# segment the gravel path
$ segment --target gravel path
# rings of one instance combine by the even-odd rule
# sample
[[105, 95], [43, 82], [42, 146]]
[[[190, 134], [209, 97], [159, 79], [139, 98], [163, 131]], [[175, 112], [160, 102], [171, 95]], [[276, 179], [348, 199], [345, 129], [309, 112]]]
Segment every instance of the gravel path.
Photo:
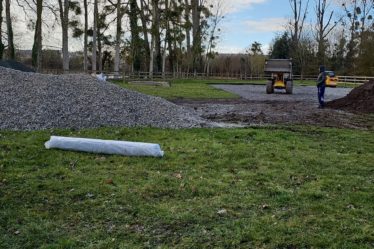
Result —
[[0, 129], [21, 130], [34, 130], [54, 128], [73, 128], [77, 129], [107, 126], [138, 127], [185, 128], [207, 126], [206, 122], [198, 116], [181, 107], [160, 98], [150, 96], [122, 88], [111, 83], [99, 81], [89, 75], [46, 75], [22, 72], [0, 67]]
[[[294, 91], [292, 95], [286, 94], [281, 90], [275, 90], [278, 91], [274, 94], [266, 94], [265, 90], [265, 86], [261, 85], [212, 85], [215, 87], [238, 95], [248, 100], [255, 101], [283, 101], [292, 102], [299, 101], [313, 103], [318, 104], [317, 95], [317, 88], [312, 86], [294, 86]], [[326, 101], [330, 101], [336, 99], [341, 98], [347, 95], [352, 89], [346, 88], [326, 88], [325, 97]]]

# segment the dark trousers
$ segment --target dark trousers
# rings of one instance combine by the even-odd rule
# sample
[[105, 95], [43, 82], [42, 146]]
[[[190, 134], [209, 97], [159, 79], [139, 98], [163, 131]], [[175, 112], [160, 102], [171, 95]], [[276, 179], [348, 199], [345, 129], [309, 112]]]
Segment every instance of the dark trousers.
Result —
[[324, 85], [320, 85], [322, 86], [317, 86], [318, 88], [318, 99], [320, 107], [324, 107], [325, 104], [324, 99], [325, 90], [326, 86]]

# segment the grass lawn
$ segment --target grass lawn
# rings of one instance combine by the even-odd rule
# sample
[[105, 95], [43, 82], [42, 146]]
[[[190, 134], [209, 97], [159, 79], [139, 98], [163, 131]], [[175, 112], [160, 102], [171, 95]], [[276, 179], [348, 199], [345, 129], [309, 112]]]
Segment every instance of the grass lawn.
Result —
[[171, 87], [152, 86], [146, 85], [140, 85], [128, 84], [121, 81], [115, 81], [113, 82], [123, 87], [150, 95], [162, 97], [171, 100], [180, 98], [193, 99], [226, 99], [239, 98], [239, 96], [213, 87], [206, 83], [202, 82], [193, 82], [187, 81], [183, 83], [181, 82], [171, 83]]
[[[171, 100], [180, 98], [191, 99], [226, 99], [239, 98], [239, 96], [213, 87], [212, 88], [211, 84], [249, 84], [264, 85], [265, 88], [266, 81], [264, 80], [253, 81], [231, 80], [198, 80], [190, 79], [188, 80], [175, 80], [171, 81], [171, 87], [152, 86], [146, 85], [139, 85], [129, 84], [119, 80], [113, 82], [123, 87], [144, 93], [149, 95], [158, 96]], [[295, 81], [295, 85], [304, 86], [315, 86], [315, 81]], [[352, 88], [358, 85], [347, 83], [341, 83], [339, 87], [348, 87]]]
[[[374, 167], [374, 136], [372, 131], [365, 131], [304, 127], [268, 127], [270, 128], [176, 130], [104, 128], [92, 130], [74, 131], [63, 130], [30, 132], [14, 132], [0, 131], [0, 248], [361, 248], [374, 248]], [[43, 144], [51, 134], [160, 143], [167, 155], [163, 158], [133, 158], [90, 154], [44, 149]]]

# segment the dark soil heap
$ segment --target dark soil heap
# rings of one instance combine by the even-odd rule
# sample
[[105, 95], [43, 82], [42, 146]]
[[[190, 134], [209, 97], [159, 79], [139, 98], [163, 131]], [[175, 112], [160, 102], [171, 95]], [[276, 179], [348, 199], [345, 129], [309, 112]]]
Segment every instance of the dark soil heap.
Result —
[[346, 97], [328, 102], [326, 105], [327, 107], [336, 109], [340, 109], [357, 112], [366, 113], [374, 113], [374, 82], [372, 79], [371, 81], [363, 85], [353, 89]]

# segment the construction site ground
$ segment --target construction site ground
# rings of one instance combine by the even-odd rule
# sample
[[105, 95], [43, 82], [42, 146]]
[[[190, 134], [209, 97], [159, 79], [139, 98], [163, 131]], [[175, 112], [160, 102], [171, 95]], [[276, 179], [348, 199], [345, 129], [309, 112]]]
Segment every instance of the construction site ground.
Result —
[[[243, 126], [278, 124], [316, 125], [323, 127], [370, 129], [374, 129], [374, 116], [371, 114], [363, 114], [331, 109], [327, 108], [322, 109], [318, 109], [317, 91], [316, 87], [308, 86], [294, 86], [294, 92], [292, 95], [286, 94], [281, 90], [277, 91], [273, 94], [266, 94], [264, 85], [211, 85], [213, 87], [239, 95], [240, 99], [223, 99], [201, 100], [177, 99], [172, 102], [189, 108], [200, 116], [209, 120], [223, 124]], [[346, 96], [352, 89], [348, 88], [326, 88], [325, 100], [329, 101]]]

